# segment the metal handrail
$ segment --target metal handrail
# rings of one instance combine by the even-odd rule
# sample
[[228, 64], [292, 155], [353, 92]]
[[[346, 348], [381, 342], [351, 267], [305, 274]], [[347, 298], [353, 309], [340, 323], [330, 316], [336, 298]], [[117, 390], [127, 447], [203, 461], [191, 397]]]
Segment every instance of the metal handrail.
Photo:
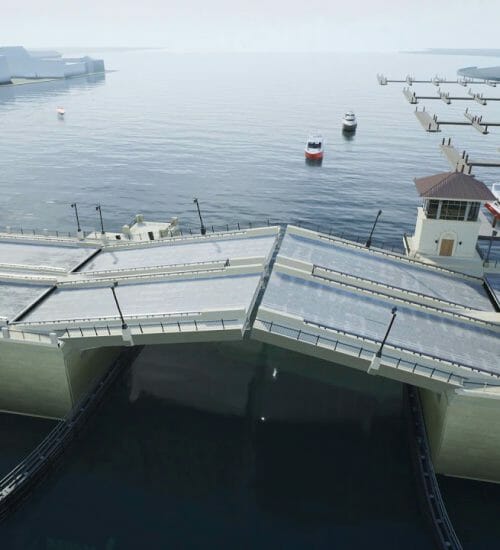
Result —
[[[448, 360], [428, 353], [423, 353], [413, 349], [404, 347], [391, 343], [390, 345], [386, 344], [387, 347], [417, 356], [421, 358], [439, 362], [454, 367], [462, 368], [474, 372], [479, 372], [495, 378], [500, 378], [500, 374], [495, 373], [478, 367], [471, 366], [466, 364]], [[379, 346], [380, 342], [363, 336], [327, 325], [318, 323], [314, 321], [309, 321], [304, 319], [303, 322], [306, 324], [333, 331], [344, 335], [350, 337], [369, 342]]]
[[[221, 318], [219, 319], [195, 319], [188, 321], [175, 321], [171, 322], [150, 324], [144, 325], [140, 323], [136, 324], [128, 324], [129, 328], [138, 330], [137, 335], [149, 333], [144, 329], [161, 328], [160, 332], [164, 334], [172, 327], [175, 327], [179, 333], [184, 332], [181, 327], [189, 326], [193, 326], [196, 332], [200, 331], [205, 325], [219, 325], [223, 330], [227, 330], [236, 323], [242, 323], [242, 319], [227, 319]], [[61, 338], [69, 338], [109, 336], [121, 336], [122, 330], [120, 325], [112, 325], [97, 326], [67, 328], [61, 336]]]
[[[340, 345], [355, 350], [357, 357], [362, 357], [363, 354], [368, 355], [367, 360], [373, 358], [374, 350], [317, 334], [298, 329], [275, 322], [258, 318], [255, 320], [265, 325], [267, 331], [272, 333], [274, 326], [296, 334], [295, 340], [301, 340], [301, 336], [305, 336], [312, 339], [311, 343], [318, 346], [322, 340], [327, 342], [336, 350]], [[434, 374], [437, 373], [444, 375], [447, 383], [456, 380], [459, 385], [463, 386], [465, 382], [469, 382], [467, 377], [460, 375], [434, 367], [430, 367], [417, 362], [409, 361], [383, 352], [382, 359], [389, 360], [394, 363], [397, 370], [401, 365], [406, 364], [410, 365], [413, 372], [418, 368], [424, 369], [424, 371], [431, 371], [429, 377], [434, 379]], [[362, 337], [331, 328], [317, 323], [304, 321], [304, 323], [318, 326], [320, 328], [326, 328], [345, 335], [351, 337], [372, 343], [375, 346], [381, 343], [377, 341], [371, 341]], [[500, 379], [499, 375], [471, 367], [450, 363], [451, 366], [463, 367], [468, 370], [481, 372]], [[404, 352], [407, 351], [411, 353], [411, 351], [391, 345], [390, 348], [400, 349]], [[488, 384], [488, 386], [500, 386], [500, 384]], [[424, 354], [419, 354], [424, 358]], [[391, 366], [390, 361], [387, 365]]]

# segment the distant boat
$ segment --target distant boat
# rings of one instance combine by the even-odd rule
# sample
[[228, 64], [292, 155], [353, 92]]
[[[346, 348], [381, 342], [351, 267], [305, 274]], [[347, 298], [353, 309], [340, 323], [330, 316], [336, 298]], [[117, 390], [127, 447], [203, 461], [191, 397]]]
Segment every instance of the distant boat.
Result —
[[342, 120], [342, 125], [343, 131], [348, 132], [353, 132], [356, 130], [357, 126], [357, 121], [355, 115], [352, 111], [350, 111], [345, 114], [343, 119]]
[[65, 109], [62, 107], [58, 107], [57, 109], [57, 113], [59, 117], [63, 117], [65, 114]]
[[323, 158], [324, 150], [324, 146], [323, 137], [318, 134], [314, 135], [310, 135], [307, 140], [305, 148], [305, 155], [306, 159], [313, 160], [320, 160]]

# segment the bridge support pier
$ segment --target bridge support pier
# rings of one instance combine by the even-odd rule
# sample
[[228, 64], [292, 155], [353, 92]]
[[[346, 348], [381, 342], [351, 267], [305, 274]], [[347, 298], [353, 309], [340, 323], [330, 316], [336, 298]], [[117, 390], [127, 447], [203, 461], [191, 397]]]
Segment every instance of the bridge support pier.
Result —
[[449, 390], [440, 394], [427, 390], [420, 390], [435, 471], [446, 475], [500, 483], [500, 424], [497, 419], [500, 408], [500, 388], [482, 389], [470, 390]]

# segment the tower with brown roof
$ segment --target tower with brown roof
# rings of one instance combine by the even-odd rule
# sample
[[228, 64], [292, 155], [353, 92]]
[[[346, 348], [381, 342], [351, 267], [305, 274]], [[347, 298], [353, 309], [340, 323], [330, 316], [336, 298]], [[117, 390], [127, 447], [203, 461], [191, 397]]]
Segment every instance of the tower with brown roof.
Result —
[[414, 235], [405, 239], [405, 245], [409, 255], [437, 264], [462, 271], [474, 273], [481, 269], [482, 261], [476, 249], [481, 222], [479, 216], [482, 204], [495, 198], [486, 185], [470, 175], [459, 172], [446, 172], [430, 176], [414, 179], [416, 188], [423, 201], [422, 206], [418, 208], [417, 220]]

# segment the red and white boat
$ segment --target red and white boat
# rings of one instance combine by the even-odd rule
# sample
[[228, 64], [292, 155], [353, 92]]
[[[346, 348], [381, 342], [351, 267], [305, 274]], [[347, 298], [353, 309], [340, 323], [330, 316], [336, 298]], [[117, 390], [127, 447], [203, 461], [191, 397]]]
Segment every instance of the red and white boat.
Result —
[[305, 158], [311, 160], [320, 160], [323, 158], [324, 150], [324, 144], [323, 137], [318, 134], [308, 136], [305, 148]]
[[492, 202], [485, 203], [485, 206], [492, 215], [494, 216], [495, 220], [500, 220], [500, 183], [496, 183], [492, 185], [491, 191], [496, 198], [496, 200]]

